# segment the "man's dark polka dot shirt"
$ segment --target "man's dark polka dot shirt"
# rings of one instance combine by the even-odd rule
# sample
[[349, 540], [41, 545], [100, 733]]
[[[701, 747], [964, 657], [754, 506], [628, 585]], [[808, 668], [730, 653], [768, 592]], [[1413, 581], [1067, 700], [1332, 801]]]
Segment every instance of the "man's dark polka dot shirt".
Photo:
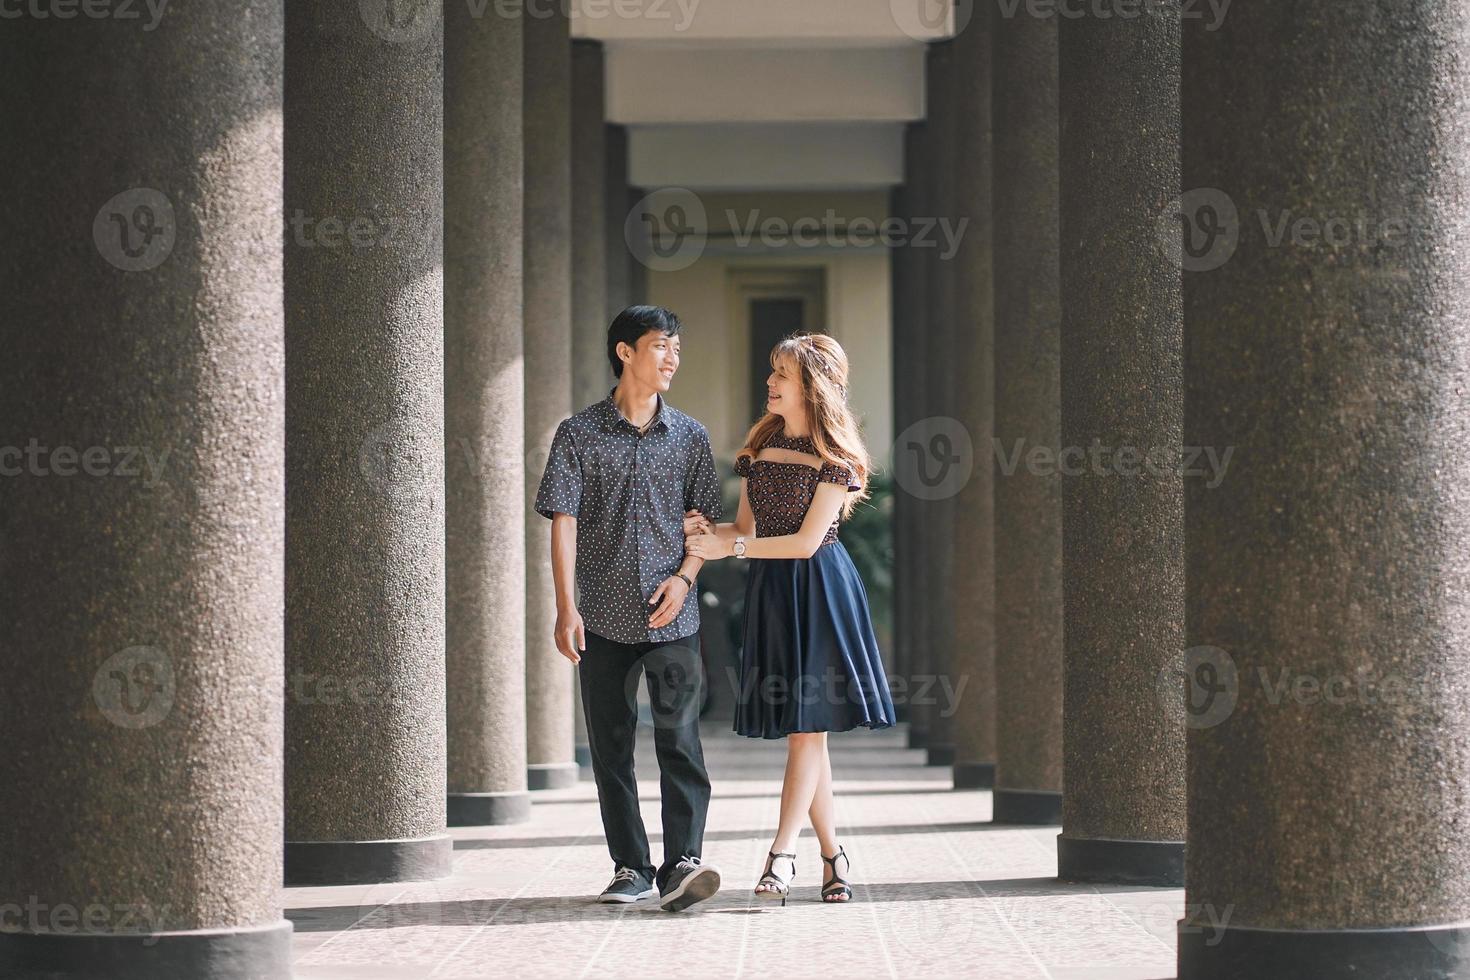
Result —
[[654, 607], [647, 602], [659, 585], [677, 571], [684, 559], [683, 514], [697, 508], [713, 522], [722, 518], [721, 486], [705, 426], [665, 403], [660, 395], [653, 423], [643, 435], [622, 414], [610, 396], [563, 421], [556, 432], [535, 502], [535, 511], [550, 519], [557, 511], [577, 517], [576, 602], [587, 630], [620, 643], [665, 642], [695, 634], [700, 627], [698, 596], [691, 591], [675, 619], [665, 627], [649, 630], [648, 619]]

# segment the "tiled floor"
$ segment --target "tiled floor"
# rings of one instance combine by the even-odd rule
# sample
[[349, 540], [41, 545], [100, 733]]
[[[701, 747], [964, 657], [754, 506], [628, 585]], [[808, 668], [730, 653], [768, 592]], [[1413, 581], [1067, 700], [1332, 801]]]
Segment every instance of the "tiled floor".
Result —
[[[715, 898], [679, 915], [662, 912], [652, 900], [632, 906], [601, 906], [590, 901], [611, 876], [592, 784], [539, 794], [529, 824], [456, 830], [455, 874], [447, 880], [401, 885], [285, 889], [286, 914], [295, 922], [296, 976], [301, 980], [464, 980], [508, 976], [909, 977], [1156, 979], [1174, 977], [1174, 925], [1184, 909], [1182, 890], [1064, 885], [1054, 881], [1056, 828], [1003, 828], [990, 826], [990, 793], [951, 790], [947, 768], [925, 767], [922, 752], [905, 749], [903, 731], [845, 733], [831, 738], [842, 838], [852, 860], [857, 900], [850, 908], [823, 906], [817, 898], [823, 867], [809, 829], [798, 844], [798, 873], [787, 908], [757, 903], [751, 896], [776, 820], [784, 743], [737, 738], [714, 723], [706, 728], [705, 751], [714, 787], [703, 859], [721, 869], [725, 885]], [[640, 739], [638, 771], [655, 861], [660, 857], [657, 769], [649, 730]]]

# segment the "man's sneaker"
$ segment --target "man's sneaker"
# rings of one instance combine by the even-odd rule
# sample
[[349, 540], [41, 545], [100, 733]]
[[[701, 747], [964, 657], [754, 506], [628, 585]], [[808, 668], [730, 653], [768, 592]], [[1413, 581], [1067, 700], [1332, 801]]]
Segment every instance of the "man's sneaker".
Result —
[[599, 896], [598, 901], [602, 903], [631, 903], [644, 898], [653, 897], [658, 891], [645, 874], [636, 869], [619, 866], [610, 883]]
[[685, 856], [669, 874], [660, 904], [664, 910], [677, 912], [714, 895], [720, 887], [720, 875], [714, 867], [702, 864], [698, 857]]

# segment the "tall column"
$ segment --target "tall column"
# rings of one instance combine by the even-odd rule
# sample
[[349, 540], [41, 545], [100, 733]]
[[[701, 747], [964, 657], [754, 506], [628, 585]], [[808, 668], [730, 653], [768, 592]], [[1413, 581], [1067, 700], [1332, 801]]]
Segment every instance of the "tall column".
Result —
[[573, 786], [579, 776], [573, 748], [574, 729], [573, 668], [554, 647], [555, 597], [550, 558], [550, 524], [531, 508], [557, 425], [572, 411], [572, 387], [568, 366], [572, 364], [571, 189], [571, 46], [566, 10], [557, 7], [545, 16], [528, 16], [523, 24], [524, 80], [524, 282], [526, 502], [523, 512], [526, 532], [526, 690], [528, 785], [532, 790]]
[[[963, 587], [953, 579], [955, 505], [953, 495], [939, 492], [924, 504], [925, 604], [921, 612], [928, 645], [927, 678], [921, 678], [915, 695], [933, 703], [925, 704], [927, 764], [952, 767], [955, 760], [953, 725], [954, 702], [944, 694], [956, 684], [954, 601], [963, 595]], [[954, 259], [944, 259], [935, 248], [926, 258], [928, 332], [925, 344], [925, 413], [932, 420], [954, 418], [954, 370], [956, 272]], [[925, 199], [933, 217], [954, 216], [956, 207], [955, 188], [956, 154], [951, 65], [953, 42], [948, 40], [929, 45], [926, 78], [928, 124], [925, 128], [931, 188]]]
[[[898, 638], [903, 655], [904, 692], [901, 698], [895, 691], [895, 710], [908, 722], [908, 748], [926, 748], [930, 710], [915, 701], [916, 682], [929, 670], [930, 650], [926, 622], [926, 570], [927, 558], [925, 482], [919, 469], [926, 451], [923, 427], [914, 428], [925, 418], [925, 385], [928, 308], [927, 269], [931, 256], [910, 241], [895, 255], [905, 280], [902, 319], [895, 321], [894, 354], [895, 368], [903, 370], [903, 378], [894, 383], [903, 412], [900, 424], [896, 424], [892, 464], [895, 477], [895, 562], [903, 586], [895, 585]], [[926, 122], [909, 123], [904, 134], [905, 180], [903, 191], [904, 217], [910, 221], [927, 213], [929, 175]]]
[[994, 125], [995, 465], [995, 636], [997, 763], [994, 818], [998, 823], [1059, 823], [1062, 781], [1062, 546], [1061, 481], [1056, 467], [1060, 438], [1059, 359], [1057, 19], [994, 14]]
[[605, 127], [606, 171], [604, 195], [605, 213], [604, 226], [607, 273], [605, 324], [610, 324], [615, 315], [633, 304], [633, 265], [636, 260], [625, 239], [625, 222], [629, 209], [628, 137], [626, 126], [608, 123]]
[[602, 42], [578, 39], [571, 44], [571, 255], [573, 344], [572, 359], [574, 409], [579, 409], [604, 398], [614, 382], [606, 352], [608, 318], [607, 163], [605, 108], [604, 54]]
[[445, 7], [445, 274], [447, 822], [451, 825], [503, 824], [528, 820], [531, 803], [526, 784], [525, 701], [525, 488], [522, 287], [522, 19], [472, 16], [468, 5], [451, 4]]
[[[1063, 834], [1058, 839], [1059, 876], [1071, 880], [1182, 886], [1185, 794], [1183, 717], [1160, 709], [1156, 680], [1177, 673], [1182, 663], [1184, 610], [1183, 486], [1177, 463], [1183, 425], [1181, 271], [1159, 249], [1133, 246], [1155, 238], [1159, 210], [1179, 193], [1179, 21], [1175, 16], [1123, 20], [1088, 17], [1060, 23], [1062, 367], [1062, 446], [1070, 447], [1063, 478], [1064, 644], [1065, 649]], [[1096, 467], [1088, 454], [1099, 446]]]
[[286, 204], [289, 227], [285, 261], [287, 323], [286, 772], [286, 879], [289, 884], [327, 884], [435, 878], [449, 874], [452, 854], [445, 813], [442, 193], [442, 25], [438, 0], [424, 0], [408, 8], [362, 10], [356, 5], [290, 5], [286, 21]]
[[[630, 248], [630, 305], [643, 305], [651, 302], [648, 278], [649, 269], [638, 257]], [[624, 219], [647, 194], [645, 189], [635, 186], [630, 186], [627, 192], [626, 205], [623, 211]]]
[[953, 219], [960, 243], [955, 257], [956, 323], [954, 352], [956, 417], [976, 451], [975, 464], [953, 499], [953, 562], [955, 643], [954, 788], [993, 787], [995, 764], [995, 588], [992, 442], [994, 419], [994, 299], [992, 267], [992, 52], [989, 20], [975, 17], [955, 38], [953, 50], [954, 128], [957, 154]]
[[1470, 659], [1470, 454], [1470, 290], [1470, 219], [1464, 205], [1470, 197], [1470, 41], [1461, 4], [1421, 3], [1386, 11], [1366, 0], [1306, 0], [1296, 4], [1238, 6], [1213, 30], [1186, 19], [1182, 62], [1184, 283], [1185, 445], [1218, 454], [1195, 463], [1207, 476], [1186, 475], [1186, 665], [1193, 681], [1188, 739], [1187, 915], [1178, 936], [1180, 977], [1374, 977], [1380, 980], [1463, 977], [1470, 967]]
[[[0, 778], [9, 791], [0, 833], [1, 976], [222, 977], [215, 964], [271, 980], [289, 978], [291, 930], [280, 901], [284, 333], [281, 296], [282, 14], [278, 4], [248, 2], [230, 7], [181, 5], [142, 30], [138, 21], [30, 19], [20, 7], [0, 32], [0, 161], [10, 186], [0, 200], [0, 267], [7, 271], [0, 299], [0, 603], [7, 675], [0, 691]], [[148, 99], [117, 79], [150, 78]]]

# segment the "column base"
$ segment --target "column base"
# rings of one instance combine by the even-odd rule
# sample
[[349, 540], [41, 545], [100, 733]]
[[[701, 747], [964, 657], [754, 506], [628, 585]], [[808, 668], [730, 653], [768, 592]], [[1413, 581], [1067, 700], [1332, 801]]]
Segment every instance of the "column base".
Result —
[[964, 763], [956, 762], [953, 768], [953, 779], [954, 789], [973, 789], [990, 788], [994, 787], [995, 767], [994, 762]]
[[1362, 977], [1377, 980], [1452, 980], [1465, 977], [1470, 966], [1470, 926], [1353, 930], [1283, 930], [1197, 925], [1181, 919], [1178, 936], [1178, 980], [1235, 980], [1244, 976], [1257, 980], [1313, 980], [1317, 978]]
[[931, 743], [926, 746], [927, 754], [926, 764], [930, 766], [954, 766], [956, 755], [955, 746], [951, 744]]
[[527, 766], [527, 784], [529, 790], [563, 789], [577, 785], [579, 778], [579, 765], [575, 761], [566, 763], [534, 764]]
[[587, 768], [591, 766], [592, 762], [590, 745], [580, 744], [575, 746], [574, 751], [574, 760], [579, 767]]
[[928, 740], [927, 732], [921, 729], [910, 727], [907, 736], [907, 747], [910, 749], [921, 749], [926, 748]]
[[1002, 789], [994, 789], [992, 823], [1024, 825], [1061, 825], [1061, 792]]
[[198, 977], [213, 980], [291, 980], [292, 923], [285, 919], [269, 926], [230, 930], [205, 930], [126, 935], [34, 933], [0, 933], [0, 975], [8, 977], [65, 977], [69, 980], [156, 980], [161, 977]]
[[1165, 887], [1182, 887], [1184, 882], [1184, 864], [1185, 844], [1181, 841], [1155, 841], [1068, 837], [1064, 833], [1058, 835], [1058, 879], [1071, 882], [1149, 885]]
[[531, 798], [528, 791], [503, 792], [471, 793], [451, 793], [447, 795], [446, 813], [448, 826], [479, 826], [512, 824], [528, 821], [530, 816]]
[[365, 841], [286, 841], [285, 846], [285, 885], [289, 887], [379, 883], [384, 882], [432, 880], [448, 877], [452, 872], [453, 840], [446, 834], [423, 838]]

